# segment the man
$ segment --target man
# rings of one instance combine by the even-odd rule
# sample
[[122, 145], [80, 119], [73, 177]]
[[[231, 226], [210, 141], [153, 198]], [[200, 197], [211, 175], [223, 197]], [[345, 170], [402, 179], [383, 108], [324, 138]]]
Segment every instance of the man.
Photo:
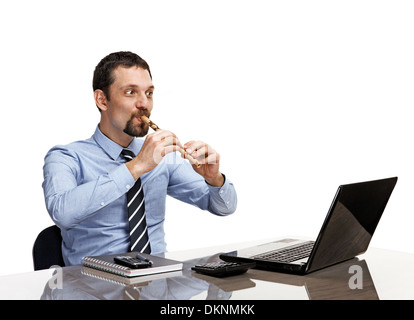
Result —
[[[52, 219], [61, 230], [63, 240], [62, 247], [65, 265], [80, 264], [82, 256], [99, 255], [127, 252], [131, 247], [127, 203], [127, 194], [137, 180], [141, 182], [144, 194], [145, 216], [151, 253], [156, 254], [166, 251], [164, 227], [166, 194], [217, 215], [225, 216], [234, 212], [237, 204], [237, 197], [233, 185], [219, 170], [220, 155], [212, 148], [202, 141], [192, 141], [182, 144], [172, 132], [160, 129], [147, 135], [149, 127], [141, 119], [142, 115], [150, 116], [153, 106], [154, 87], [149, 66], [142, 58], [132, 52], [118, 52], [107, 55], [97, 66], [94, 73], [93, 84], [95, 102], [101, 114], [101, 119], [92, 137], [86, 140], [74, 142], [65, 146], [55, 146], [45, 156], [43, 189], [47, 209]], [[190, 164], [177, 152], [181, 147], [202, 165], [198, 168]], [[125, 147], [134, 153], [130, 161], [121, 153]]]

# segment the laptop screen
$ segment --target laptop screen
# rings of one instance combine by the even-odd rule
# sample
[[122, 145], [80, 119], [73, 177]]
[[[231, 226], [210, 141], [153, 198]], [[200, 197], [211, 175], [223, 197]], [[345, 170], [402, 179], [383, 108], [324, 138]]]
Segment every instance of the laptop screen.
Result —
[[366, 251], [376, 228], [393, 190], [397, 181], [397, 177], [385, 179], [345, 185], [339, 187], [328, 214], [324, 222], [308, 262], [307, 272], [313, 271], [354, 257]]

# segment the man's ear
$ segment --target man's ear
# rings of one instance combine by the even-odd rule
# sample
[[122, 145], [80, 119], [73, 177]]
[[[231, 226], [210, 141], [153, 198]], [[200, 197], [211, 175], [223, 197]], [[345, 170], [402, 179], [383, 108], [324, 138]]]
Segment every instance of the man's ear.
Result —
[[108, 107], [107, 102], [107, 100], [105, 94], [102, 90], [98, 89], [94, 91], [94, 99], [97, 107], [102, 111], [106, 111]]

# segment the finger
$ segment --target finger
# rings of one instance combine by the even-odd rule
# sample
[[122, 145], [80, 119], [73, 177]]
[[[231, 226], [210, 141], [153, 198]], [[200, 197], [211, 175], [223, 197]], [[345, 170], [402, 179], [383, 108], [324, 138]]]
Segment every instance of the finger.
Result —
[[218, 164], [220, 159], [220, 155], [217, 153], [212, 153], [202, 159], [196, 159], [198, 160], [200, 164]]
[[167, 154], [175, 152], [180, 150], [181, 149], [179, 146], [173, 145], [169, 145], [167, 146], [158, 146], [154, 149], [152, 157], [153, 157], [153, 161], [158, 165]]
[[194, 151], [190, 153], [191, 152], [188, 152], [191, 156], [197, 159], [204, 159], [209, 153], [208, 146], [206, 145], [204, 145], [198, 148]]
[[158, 138], [159, 139], [161, 139], [161, 137], [172, 136], [177, 136], [172, 132], [167, 130], [161, 130], [163, 129], [158, 130], [150, 134]]
[[196, 151], [206, 145], [203, 141], [191, 141], [191, 143], [187, 143], [186, 145], [187, 145], [186, 151], [190, 154], [191, 154], [195, 151]]
[[186, 149], [194, 143], [196, 141], [190, 140], [192, 141], [186, 142], [183, 146], [183, 148]]
[[160, 144], [165, 147], [171, 145], [177, 146], [182, 149], [183, 148], [181, 144], [181, 143], [177, 137], [173, 136], [166, 136], [161, 139]]
[[194, 157], [201, 160], [203, 158], [205, 158], [209, 156], [210, 155], [218, 153], [209, 145], [205, 144], [199, 148], [191, 154]]
[[178, 151], [183, 148], [176, 145], [170, 145], [168, 146], [167, 146], [162, 149], [161, 150], [161, 156], [164, 157], [168, 154], [171, 153]]
[[177, 136], [173, 133], [169, 131], [165, 130], [159, 130], [155, 132], [156, 134], [157, 135], [153, 138], [156, 139], [158, 141], [162, 142], [165, 146], [171, 144], [180, 146], [182, 149], [183, 147]]

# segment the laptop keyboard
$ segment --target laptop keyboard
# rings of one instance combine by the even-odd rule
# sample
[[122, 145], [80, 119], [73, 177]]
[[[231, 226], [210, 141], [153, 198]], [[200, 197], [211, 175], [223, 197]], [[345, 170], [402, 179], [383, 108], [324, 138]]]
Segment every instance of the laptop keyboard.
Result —
[[279, 249], [264, 253], [257, 255], [251, 258], [265, 260], [269, 261], [284, 262], [286, 263], [298, 260], [309, 256], [312, 250], [315, 241], [309, 241], [304, 243], [292, 246], [287, 248]]

